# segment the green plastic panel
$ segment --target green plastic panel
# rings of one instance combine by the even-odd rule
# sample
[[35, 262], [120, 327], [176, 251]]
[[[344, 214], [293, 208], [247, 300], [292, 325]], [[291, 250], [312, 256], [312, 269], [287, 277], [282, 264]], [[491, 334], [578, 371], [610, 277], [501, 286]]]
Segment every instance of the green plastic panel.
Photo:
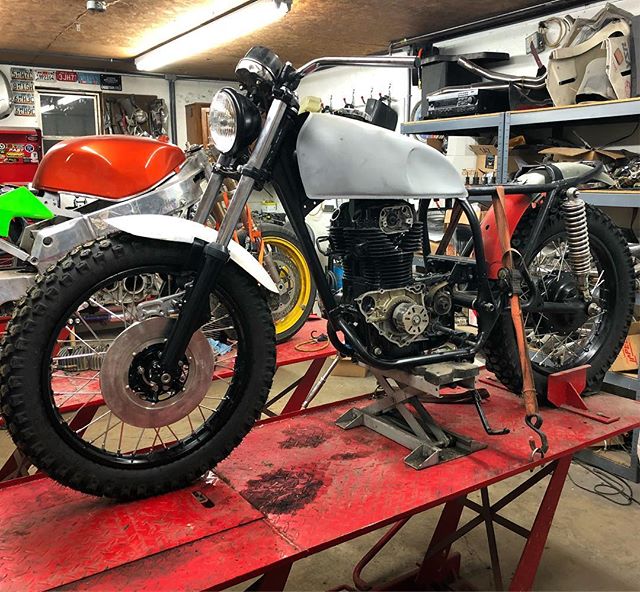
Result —
[[27, 187], [22, 186], [0, 195], [0, 237], [8, 237], [10, 224], [14, 218], [23, 218], [41, 220], [51, 219], [55, 216]]

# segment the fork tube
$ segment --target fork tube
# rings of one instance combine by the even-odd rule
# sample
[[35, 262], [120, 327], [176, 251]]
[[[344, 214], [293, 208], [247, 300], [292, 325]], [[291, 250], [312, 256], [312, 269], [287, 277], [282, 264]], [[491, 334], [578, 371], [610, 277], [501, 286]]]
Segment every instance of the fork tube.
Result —
[[[224, 178], [222, 174], [214, 172], [210, 177], [193, 219], [196, 223], [205, 224], [208, 218], [211, 213], [220, 193]], [[218, 159], [217, 166], [225, 166], [230, 160], [230, 158], [221, 154]]]
[[245, 173], [241, 177], [223, 220], [216, 240], [204, 246], [204, 257], [193, 286], [187, 293], [180, 313], [177, 320], [173, 325], [161, 356], [161, 362], [164, 369], [170, 372], [175, 371], [193, 335], [204, 322], [205, 311], [209, 310], [208, 297], [229, 257], [228, 247], [255, 183], [253, 174], [260, 171], [272, 147], [286, 109], [286, 103], [276, 99], [272, 103], [256, 146], [244, 168], [252, 173], [252, 177]]
[[[246, 168], [250, 170], [261, 169], [274, 141], [287, 106], [285, 102], [275, 99], [272, 103], [266, 118], [263, 130], [247, 163]], [[228, 246], [255, 184], [255, 180], [251, 176], [243, 175], [240, 180], [228, 207], [225, 217], [221, 223], [216, 243], [221, 246]]]

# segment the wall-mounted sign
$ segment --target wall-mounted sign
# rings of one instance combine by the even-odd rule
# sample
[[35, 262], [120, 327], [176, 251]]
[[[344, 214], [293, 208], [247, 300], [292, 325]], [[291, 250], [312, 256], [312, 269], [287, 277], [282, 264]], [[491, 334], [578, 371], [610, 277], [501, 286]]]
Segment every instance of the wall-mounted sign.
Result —
[[30, 68], [23, 68], [11, 67], [11, 78], [14, 80], [33, 80], [33, 70]]
[[77, 79], [80, 84], [100, 85], [100, 75], [96, 73], [84, 72], [78, 72]]
[[77, 72], [73, 71], [56, 71], [55, 76], [56, 74], [56, 80], [62, 82], [77, 82], [78, 78]]
[[35, 80], [43, 82], [51, 82], [56, 80], [55, 71], [46, 69], [35, 69]]
[[33, 81], [29, 80], [12, 80], [11, 85], [13, 92], [33, 92], [34, 88]]
[[19, 116], [35, 117], [35, 105], [30, 105], [14, 104], [14, 115]]
[[120, 75], [106, 74], [100, 74], [100, 86], [102, 90], [109, 90], [122, 91], [122, 78]]
[[33, 93], [21, 92], [23, 93], [13, 93], [13, 100], [14, 104], [18, 105], [19, 104], [23, 104], [30, 105], [34, 103], [34, 97]]

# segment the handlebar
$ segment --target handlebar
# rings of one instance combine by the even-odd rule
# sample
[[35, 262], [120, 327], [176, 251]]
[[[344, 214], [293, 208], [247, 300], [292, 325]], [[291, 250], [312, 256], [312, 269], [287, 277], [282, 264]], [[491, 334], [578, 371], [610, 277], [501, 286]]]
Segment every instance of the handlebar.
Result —
[[296, 74], [300, 78], [326, 67], [343, 66], [397, 67], [406, 68], [414, 68], [418, 67], [418, 58], [415, 56], [366, 56], [362, 57], [325, 57], [312, 60], [296, 70]]
[[[600, 173], [603, 168], [603, 163], [599, 161], [594, 161], [586, 165], [592, 168], [583, 174], [542, 184], [531, 184], [531, 185], [512, 183], [508, 184], [503, 184], [505, 194], [523, 194], [544, 193], [556, 190], [561, 190], [576, 186], [586, 182]], [[499, 184], [494, 185], [485, 185], [468, 187], [467, 189], [469, 196], [480, 196], [494, 193]]]

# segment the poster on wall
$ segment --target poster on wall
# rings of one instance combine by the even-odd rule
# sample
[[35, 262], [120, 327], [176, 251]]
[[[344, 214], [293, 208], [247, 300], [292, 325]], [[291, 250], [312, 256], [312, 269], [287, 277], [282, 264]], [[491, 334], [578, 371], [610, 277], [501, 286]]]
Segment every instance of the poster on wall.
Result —
[[62, 82], [77, 82], [78, 78], [77, 72], [73, 71], [56, 71], [55, 75], [57, 81]]
[[35, 81], [40, 82], [51, 82], [55, 80], [55, 71], [46, 69], [35, 69]]
[[33, 81], [29, 80], [12, 80], [11, 85], [12, 91], [17, 92], [28, 92], [33, 93], [34, 87]]
[[84, 72], [78, 72], [77, 79], [80, 84], [100, 85], [100, 75], [96, 73]]
[[33, 70], [30, 68], [25, 68], [11, 67], [11, 72], [10, 70], [12, 80], [33, 80]]
[[29, 105], [25, 104], [14, 104], [14, 115], [17, 116], [35, 117], [35, 106], [32, 104]]
[[109, 90], [122, 91], [122, 78], [120, 75], [104, 74], [100, 74], [100, 86], [102, 90]]

